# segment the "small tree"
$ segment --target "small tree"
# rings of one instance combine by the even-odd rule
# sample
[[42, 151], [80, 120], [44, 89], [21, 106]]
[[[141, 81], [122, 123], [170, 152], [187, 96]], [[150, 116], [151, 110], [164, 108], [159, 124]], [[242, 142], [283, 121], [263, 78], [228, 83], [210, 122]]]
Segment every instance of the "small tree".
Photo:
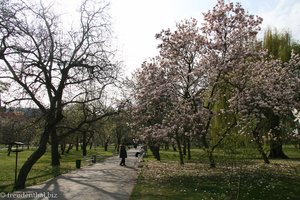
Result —
[[[133, 124], [138, 133], [140, 139], [148, 143], [148, 144], [153, 152], [155, 146], [158, 147], [160, 142], [167, 134], [157, 134], [158, 129], [157, 126], [162, 123], [163, 117], [166, 116], [167, 109], [165, 108], [169, 106], [170, 98], [169, 100], [170, 95], [165, 87], [164, 81], [164, 73], [162, 69], [159, 69], [158, 63], [154, 59], [152, 63], [143, 63], [142, 70], [136, 72], [134, 76], [135, 76], [135, 83], [133, 86], [134, 103], [132, 111]], [[154, 151], [153, 153], [159, 160], [159, 152]]]
[[[204, 106], [210, 113], [208, 120], [206, 122], [203, 140], [203, 142], [208, 152], [210, 160], [210, 166], [215, 168], [215, 163], [212, 154], [214, 150], [232, 130], [237, 123], [235, 114], [229, 107], [227, 102], [232, 95], [233, 90], [236, 86], [229, 82], [231, 76], [241, 69], [248, 67], [252, 60], [257, 55], [256, 46], [256, 36], [260, 29], [262, 18], [247, 13], [240, 3], [230, 3], [226, 4], [224, 0], [219, 0], [212, 10], [210, 10], [204, 14], [204, 21], [203, 26], [201, 29], [202, 33], [205, 37], [203, 61], [202, 62], [207, 65], [209, 88], [205, 94], [205, 98], [206, 100]], [[217, 141], [209, 143], [206, 136], [211, 136], [208, 138], [213, 138], [217, 135]], [[221, 122], [220, 129], [216, 129], [212, 126], [217, 122]], [[220, 120], [220, 116], [227, 118]], [[221, 132], [218, 135], [215, 131]]]
[[[207, 82], [207, 76], [205, 70], [201, 64], [201, 46], [203, 43], [203, 38], [199, 33], [196, 19], [190, 19], [177, 24], [177, 30], [173, 32], [170, 30], [164, 30], [155, 36], [162, 42], [159, 46], [160, 52], [159, 56], [150, 63], [144, 63], [141, 71], [136, 73], [137, 81], [135, 93], [136, 93], [136, 116], [141, 119], [138, 121], [143, 125], [141, 131], [151, 145], [150, 149], [155, 150], [161, 141], [173, 139], [177, 144], [180, 159], [180, 163], [183, 164], [183, 154], [185, 149], [181, 149], [183, 144], [188, 146], [188, 158], [191, 158], [190, 150], [190, 140], [193, 134], [202, 135], [201, 128], [206, 115], [202, 108], [203, 101], [201, 98], [202, 93], [206, 90]], [[141, 117], [142, 113], [146, 113], [145, 117]]]

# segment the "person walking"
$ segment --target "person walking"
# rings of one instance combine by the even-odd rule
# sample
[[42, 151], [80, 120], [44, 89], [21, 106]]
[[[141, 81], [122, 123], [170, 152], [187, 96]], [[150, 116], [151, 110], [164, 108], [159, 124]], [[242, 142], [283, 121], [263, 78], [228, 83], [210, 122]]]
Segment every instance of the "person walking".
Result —
[[125, 162], [125, 158], [127, 158], [127, 154], [125, 145], [123, 144], [122, 143], [120, 150], [120, 156], [121, 160], [120, 165], [122, 166], [126, 166]]

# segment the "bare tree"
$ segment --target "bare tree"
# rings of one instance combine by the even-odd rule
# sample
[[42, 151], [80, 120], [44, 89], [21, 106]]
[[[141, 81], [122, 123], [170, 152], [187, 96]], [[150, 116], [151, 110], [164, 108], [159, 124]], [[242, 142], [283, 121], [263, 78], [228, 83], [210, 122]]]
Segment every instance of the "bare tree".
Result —
[[[114, 58], [114, 52], [109, 50], [110, 45], [109, 40], [111, 33], [109, 20], [109, 16], [106, 11], [108, 4], [86, 0], [81, 4], [77, 26], [67, 30], [64, 29], [64, 24], [60, 21], [62, 16], [56, 15], [53, 11], [53, 7], [42, 4], [36, 5], [31, 5], [27, 4], [23, 1], [15, 3], [9, 0], [1, 0], [0, 15], [0, 78], [3, 82], [10, 83], [9, 95], [6, 99], [7, 103], [19, 102], [35, 104], [41, 111], [44, 117], [44, 129], [40, 139], [39, 145], [35, 152], [29, 157], [20, 170], [16, 185], [16, 189], [20, 189], [25, 187], [26, 178], [32, 167], [41, 156], [45, 153], [48, 140], [51, 136], [52, 158], [52, 165], [59, 165], [58, 150], [58, 136], [56, 131], [59, 123], [64, 117], [63, 112], [64, 107], [73, 103], [90, 104], [101, 99], [106, 86], [115, 82], [119, 68], [117, 64], [113, 62]], [[108, 113], [98, 112], [99, 116], [85, 122], [79, 123], [78, 127], [82, 126], [86, 122], [90, 122], [107, 114]]]

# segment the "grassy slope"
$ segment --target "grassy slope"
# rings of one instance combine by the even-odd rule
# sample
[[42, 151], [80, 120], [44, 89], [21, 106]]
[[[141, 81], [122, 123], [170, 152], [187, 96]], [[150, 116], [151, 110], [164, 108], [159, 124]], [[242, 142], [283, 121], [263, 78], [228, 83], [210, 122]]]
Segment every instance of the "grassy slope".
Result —
[[149, 157], [146, 161], [142, 169], [132, 195], [131, 200], [162, 199], [243, 199], [270, 199], [274, 200], [285, 199], [299, 199], [300, 195], [300, 150], [291, 147], [284, 149], [291, 159], [287, 160], [272, 160], [270, 165], [263, 164], [256, 152], [250, 149], [242, 149], [234, 153], [220, 151], [216, 152], [216, 160], [218, 165], [216, 169], [210, 169], [204, 151], [195, 148], [192, 153], [193, 159], [182, 167], [178, 163], [178, 157], [176, 152], [166, 151], [161, 151], [162, 162], [158, 162]]
[[[84, 160], [82, 156], [82, 152], [73, 150], [69, 151], [69, 154], [62, 155], [61, 161], [61, 165], [60, 169], [54, 168], [50, 165], [51, 163], [51, 154], [48, 150], [45, 155], [34, 165], [28, 177], [26, 184], [27, 186], [34, 185], [54, 177], [62, 173], [65, 173], [76, 168], [75, 160], [79, 159], [83, 160], [81, 166], [84, 166], [90, 164]], [[0, 149], [0, 192], [11, 192], [13, 189], [15, 173], [15, 153], [11, 153], [11, 155], [7, 157], [7, 151], [4, 149]], [[113, 147], [111, 147], [107, 153], [101, 148], [94, 149], [88, 150], [88, 156], [95, 155], [101, 155], [105, 158], [113, 155]], [[25, 150], [19, 153], [18, 166], [18, 170], [25, 161], [31, 154], [34, 151], [33, 150]], [[100, 160], [98, 158], [97, 162]]]

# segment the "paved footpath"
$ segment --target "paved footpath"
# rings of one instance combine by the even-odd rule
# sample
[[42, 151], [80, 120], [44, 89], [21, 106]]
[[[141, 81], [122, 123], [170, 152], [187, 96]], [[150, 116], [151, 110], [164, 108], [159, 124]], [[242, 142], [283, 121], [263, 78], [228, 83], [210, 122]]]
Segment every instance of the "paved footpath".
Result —
[[4, 199], [27, 199], [44, 200], [48, 199], [65, 200], [128, 200], [130, 196], [136, 181], [138, 166], [135, 154], [138, 150], [132, 149], [127, 151], [128, 156], [125, 167], [119, 165], [121, 159], [117, 156], [111, 157], [100, 163], [78, 169], [66, 174], [61, 175], [42, 184], [29, 187], [24, 190], [15, 192], [13, 194], [21, 195], [17, 197], [15, 196], [7, 197]]

